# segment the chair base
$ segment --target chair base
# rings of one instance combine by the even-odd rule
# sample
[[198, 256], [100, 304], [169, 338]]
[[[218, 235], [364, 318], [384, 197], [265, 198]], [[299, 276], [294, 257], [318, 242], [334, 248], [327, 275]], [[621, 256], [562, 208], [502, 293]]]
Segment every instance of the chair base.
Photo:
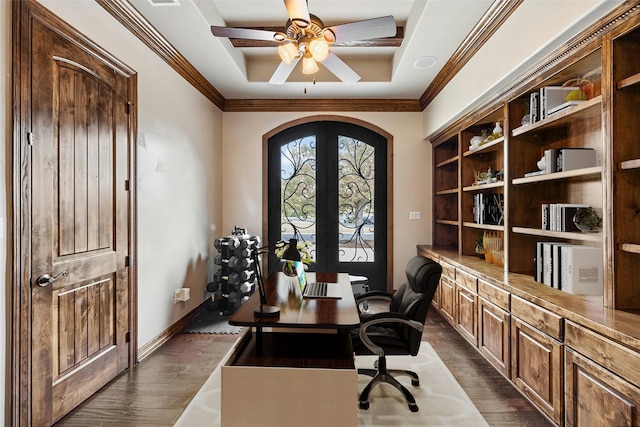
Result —
[[409, 408], [413, 412], [417, 412], [419, 409], [411, 392], [398, 381], [393, 375], [406, 375], [410, 377], [412, 386], [419, 386], [419, 377], [415, 372], [406, 370], [388, 370], [386, 367], [386, 360], [384, 355], [378, 358], [377, 369], [358, 369], [358, 374], [366, 375], [372, 377], [372, 379], [363, 390], [359, 398], [359, 408], [366, 410], [369, 408], [368, 398], [372, 388], [381, 383], [386, 383], [391, 385], [401, 391], [404, 396]]

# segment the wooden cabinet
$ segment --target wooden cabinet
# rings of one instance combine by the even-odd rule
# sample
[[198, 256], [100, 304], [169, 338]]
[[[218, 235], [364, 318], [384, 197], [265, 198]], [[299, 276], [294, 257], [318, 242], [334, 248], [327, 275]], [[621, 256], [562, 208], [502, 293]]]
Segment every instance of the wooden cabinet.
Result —
[[640, 403], [640, 370], [637, 353], [626, 347], [572, 322], [567, 322], [566, 330], [565, 371], [566, 379], [565, 383], [566, 411], [565, 419], [567, 426], [633, 426], [640, 425], [640, 414], [638, 410]]
[[[425, 252], [456, 267], [456, 276], [442, 278], [439, 309], [447, 319], [552, 420], [561, 425], [640, 425], [637, 405], [640, 378], [640, 182], [640, 5], [636, 2], [624, 2], [562, 46], [498, 89], [427, 137], [433, 148], [434, 198], [432, 247]], [[576, 295], [546, 286], [534, 279], [536, 244], [539, 240], [602, 248], [603, 295]], [[602, 229], [592, 232], [556, 231], [543, 226], [542, 205], [577, 204], [592, 206], [602, 218]], [[533, 122], [529, 114], [532, 94], [546, 86], [578, 86], [585, 97]], [[596, 161], [573, 169], [537, 171], [545, 152], [563, 149], [589, 149]], [[481, 224], [473, 208], [479, 194], [500, 195], [504, 198], [503, 224]], [[503, 240], [503, 265], [490, 264], [475, 255], [475, 241], [488, 232]], [[504, 135], [480, 146], [471, 145], [471, 139], [496, 125], [500, 121]], [[503, 181], [479, 182], [478, 173], [489, 170], [503, 172]]]
[[439, 289], [440, 287], [440, 311], [443, 316], [450, 322], [448, 323], [454, 324], [454, 321], [457, 310], [456, 311], [455, 296], [455, 282], [448, 277], [442, 276], [441, 279]]
[[512, 317], [511, 334], [512, 349], [511, 376], [514, 385], [518, 388], [542, 411], [555, 422], [559, 424], [562, 422], [563, 407], [562, 344], [553, 338], [532, 327], [516, 317]]
[[638, 409], [640, 402], [640, 389], [621, 378], [615, 375], [576, 352], [570, 349], [565, 350], [565, 361], [566, 389], [565, 393], [566, 403], [565, 426], [570, 427], [608, 427], [635, 426], [640, 425], [640, 415]]
[[478, 346], [479, 350], [489, 362], [508, 378], [510, 374], [510, 302], [510, 294], [502, 289], [485, 281], [478, 280]]

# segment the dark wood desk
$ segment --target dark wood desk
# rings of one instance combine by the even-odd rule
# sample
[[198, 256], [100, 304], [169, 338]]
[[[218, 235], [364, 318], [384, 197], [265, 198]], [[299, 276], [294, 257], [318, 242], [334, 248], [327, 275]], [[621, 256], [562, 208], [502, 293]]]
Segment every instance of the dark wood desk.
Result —
[[280, 306], [280, 316], [275, 318], [255, 318], [254, 309], [259, 306], [259, 295], [257, 291], [230, 318], [229, 323], [245, 327], [242, 336], [222, 366], [222, 423], [225, 427], [254, 425], [269, 426], [296, 426], [357, 425], [357, 377], [349, 331], [359, 325], [359, 317], [348, 274], [308, 273], [308, 280], [341, 283], [342, 299], [302, 299], [297, 279], [277, 273], [265, 280], [265, 291], [268, 305]]
[[[256, 318], [253, 310], [259, 306], [259, 294], [257, 290], [230, 318], [228, 323], [238, 326], [313, 329], [324, 329], [347, 330], [353, 329], [359, 325], [359, 317], [348, 274], [344, 273], [312, 273], [307, 273], [307, 282], [318, 281], [335, 282], [340, 284], [342, 293], [342, 299], [303, 299], [300, 294], [297, 278], [288, 277], [281, 273], [272, 274], [265, 282], [265, 292], [268, 305], [278, 306], [280, 310], [280, 316], [275, 318]], [[297, 292], [293, 287], [298, 286]]]

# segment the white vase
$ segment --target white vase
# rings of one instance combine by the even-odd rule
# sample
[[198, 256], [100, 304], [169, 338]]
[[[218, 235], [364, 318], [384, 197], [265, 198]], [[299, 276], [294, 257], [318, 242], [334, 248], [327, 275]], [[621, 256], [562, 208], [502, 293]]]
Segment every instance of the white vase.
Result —
[[493, 134], [501, 135], [503, 134], [503, 130], [500, 124], [500, 122], [496, 122], [495, 126], [493, 130]]

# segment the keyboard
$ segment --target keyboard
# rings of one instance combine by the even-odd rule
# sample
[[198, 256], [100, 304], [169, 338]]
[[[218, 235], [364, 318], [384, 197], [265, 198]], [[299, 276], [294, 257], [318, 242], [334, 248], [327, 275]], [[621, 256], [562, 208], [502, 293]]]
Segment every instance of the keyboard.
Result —
[[327, 282], [310, 282], [305, 286], [303, 296], [310, 297], [327, 297]]

